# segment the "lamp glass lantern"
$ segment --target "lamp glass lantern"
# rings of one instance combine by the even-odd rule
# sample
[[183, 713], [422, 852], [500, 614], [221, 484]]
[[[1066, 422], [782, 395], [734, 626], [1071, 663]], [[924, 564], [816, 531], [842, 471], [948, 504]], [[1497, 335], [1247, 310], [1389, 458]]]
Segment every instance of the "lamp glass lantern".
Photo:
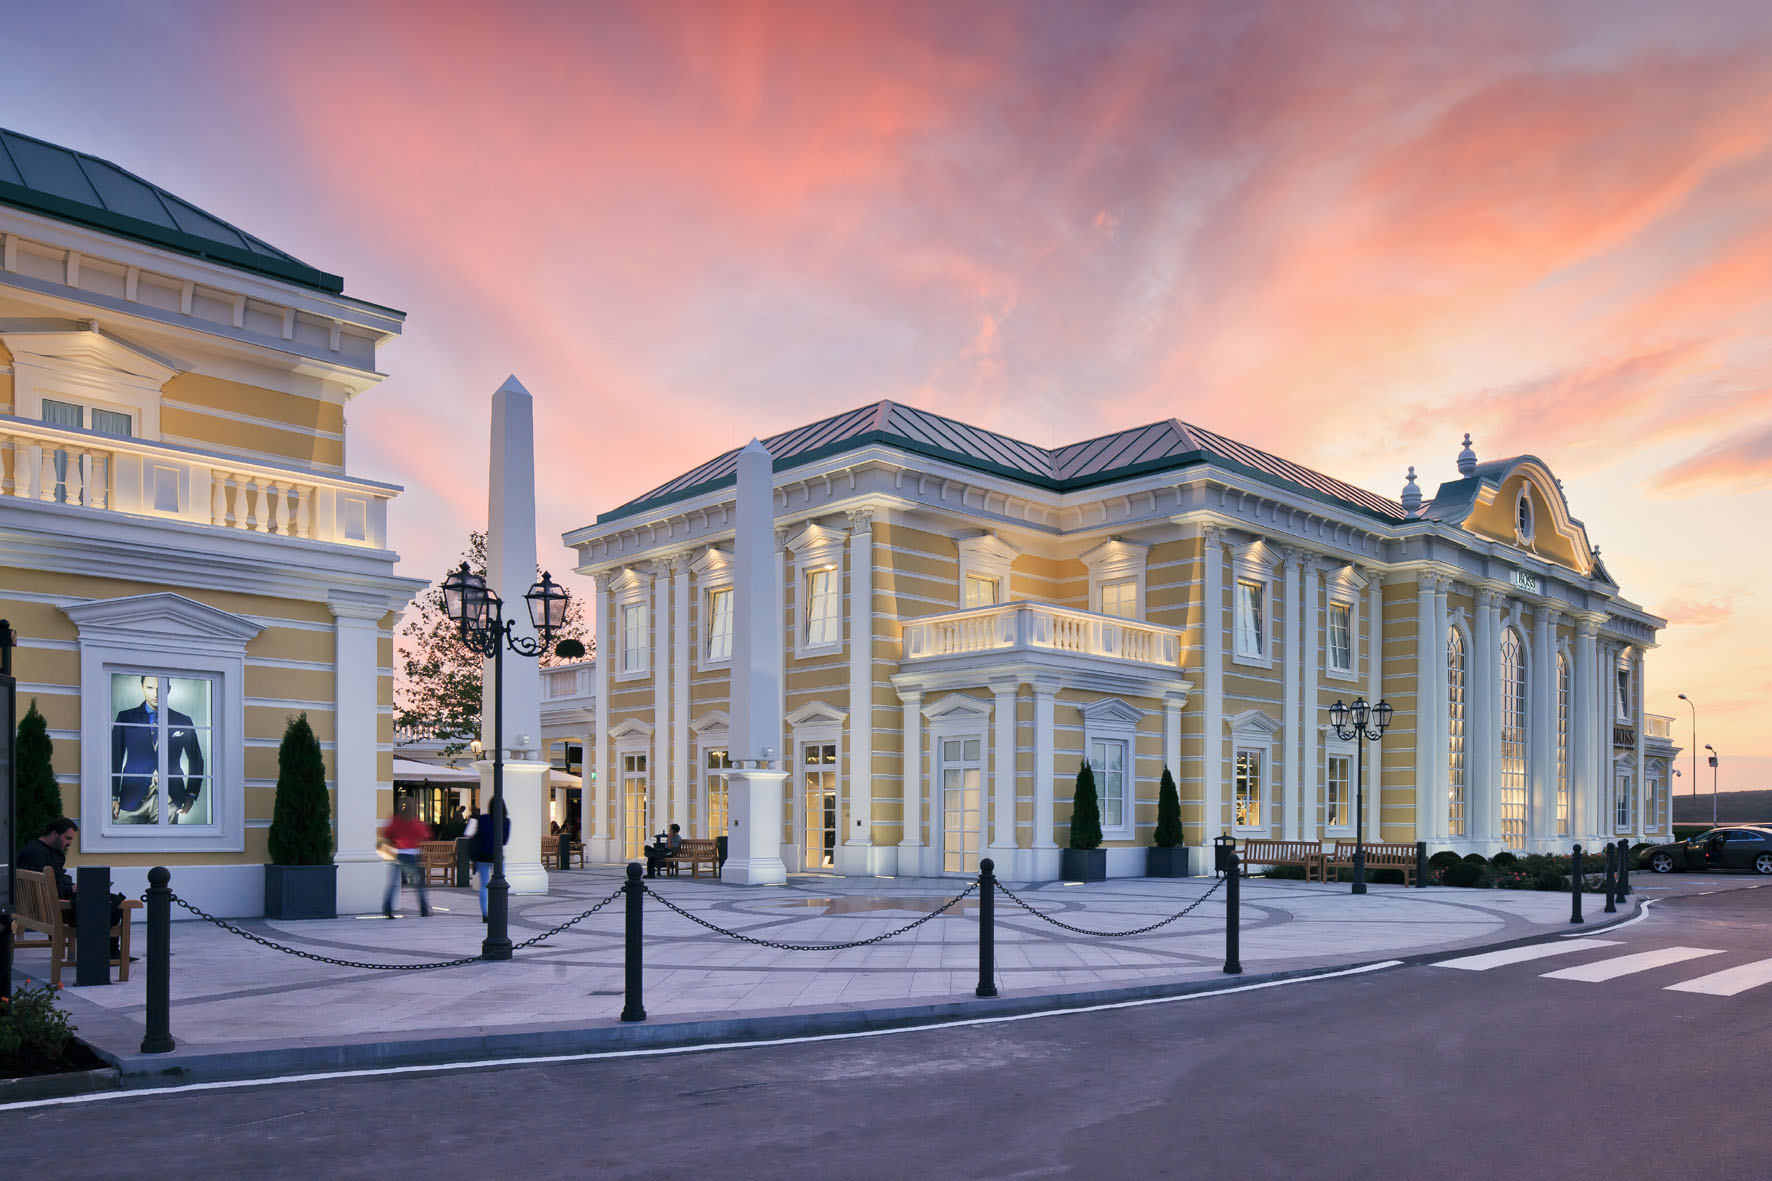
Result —
[[1381, 735], [1389, 726], [1393, 712], [1393, 708], [1386, 700], [1381, 700], [1377, 705], [1372, 707], [1372, 728], [1376, 734]]
[[1332, 725], [1338, 730], [1345, 728], [1349, 708], [1338, 698], [1329, 708], [1329, 712]]
[[451, 572], [444, 581], [441, 588], [447, 617], [459, 627], [464, 623], [464, 594], [468, 578], [472, 575], [465, 560], [461, 566]]
[[1349, 708], [1352, 723], [1356, 730], [1363, 731], [1366, 727], [1369, 715], [1369, 708], [1368, 704], [1363, 696], [1358, 696], [1353, 702]]
[[545, 645], [554, 633], [563, 628], [568, 601], [568, 595], [564, 588], [552, 580], [551, 573], [544, 572], [542, 579], [533, 584], [525, 596], [533, 625]]

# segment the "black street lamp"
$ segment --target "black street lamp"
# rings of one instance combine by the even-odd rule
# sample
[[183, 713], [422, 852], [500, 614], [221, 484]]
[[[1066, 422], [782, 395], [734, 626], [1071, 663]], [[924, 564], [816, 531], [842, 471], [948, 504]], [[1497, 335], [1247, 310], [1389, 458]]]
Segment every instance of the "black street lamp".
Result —
[[1338, 699], [1329, 709], [1332, 728], [1342, 741], [1356, 741], [1356, 848], [1353, 866], [1352, 894], [1366, 894], [1364, 847], [1364, 787], [1363, 754], [1365, 740], [1379, 741], [1390, 723], [1393, 709], [1384, 699], [1371, 707], [1361, 695], [1349, 706]]
[[524, 595], [537, 637], [515, 635], [515, 621], [503, 618], [503, 601], [465, 561], [443, 582], [442, 591], [448, 617], [458, 625], [463, 642], [476, 653], [493, 660], [494, 717], [492, 818], [494, 859], [492, 876], [488, 884], [488, 930], [482, 946], [482, 959], [510, 960], [513, 948], [508, 933], [508, 884], [504, 875], [505, 803], [503, 793], [503, 708], [502, 685], [503, 654], [507, 646], [519, 655], [537, 657], [546, 650], [551, 637], [563, 624], [570, 595], [546, 574]]
[[1709, 752], [1708, 763], [1713, 772], [1713, 828], [1718, 824], [1718, 804], [1717, 783], [1719, 760], [1719, 754], [1712, 745], [1707, 743], [1704, 748]]

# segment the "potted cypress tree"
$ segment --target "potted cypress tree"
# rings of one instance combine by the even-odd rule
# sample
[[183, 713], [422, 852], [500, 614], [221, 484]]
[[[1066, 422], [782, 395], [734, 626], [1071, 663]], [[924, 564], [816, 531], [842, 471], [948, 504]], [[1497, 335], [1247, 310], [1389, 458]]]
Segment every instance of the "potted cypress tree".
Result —
[[1153, 838], [1153, 846], [1147, 850], [1147, 877], [1176, 877], [1189, 876], [1189, 851], [1184, 845], [1184, 837], [1177, 786], [1169, 768], [1165, 767], [1162, 774], [1158, 799], [1157, 822]]
[[265, 917], [280, 919], [336, 918], [336, 867], [333, 863], [334, 840], [331, 825], [331, 806], [325, 782], [325, 768], [319, 744], [304, 713], [289, 722], [279, 750], [279, 768], [274, 815], [269, 834], [270, 863], [265, 866]]
[[1085, 760], [1076, 778], [1070, 829], [1069, 847], [1061, 851], [1061, 878], [1066, 881], [1090, 882], [1106, 880], [1106, 851], [1100, 848], [1102, 839], [1098, 794], [1091, 767]]
[[14, 847], [42, 835], [50, 823], [63, 815], [60, 788], [56, 782], [52, 762], [53, 743], [47, 732], [46, 722], [33, 698], [27, 713], [17, 726], [15, 756], [16, 778]]

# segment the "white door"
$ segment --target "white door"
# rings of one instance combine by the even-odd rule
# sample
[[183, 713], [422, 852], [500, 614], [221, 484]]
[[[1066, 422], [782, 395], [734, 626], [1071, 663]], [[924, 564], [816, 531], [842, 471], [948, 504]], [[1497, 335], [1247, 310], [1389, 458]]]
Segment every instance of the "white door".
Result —
[[941, 739], [940, 745], [940, 779], [942, 822], [942, 866], [945, 873], [972, 874], [977, 872], [981, 842], [981, 817], [983, 790], [982, 739], [975, 737]]
[[837, 746], [831, 743], [807, 743], [802, 745], [801, 838], [805, 868], [813, 870], [833, 869], [837, 836], [837, 791], [838, 785]]
[[643, 754], [623, 754], [621, 758], [622, 766], [624, 858], [633, 861], [642, 860], [644, 847], [649, 843], [648, 818], [648, 777], [647, 756]]

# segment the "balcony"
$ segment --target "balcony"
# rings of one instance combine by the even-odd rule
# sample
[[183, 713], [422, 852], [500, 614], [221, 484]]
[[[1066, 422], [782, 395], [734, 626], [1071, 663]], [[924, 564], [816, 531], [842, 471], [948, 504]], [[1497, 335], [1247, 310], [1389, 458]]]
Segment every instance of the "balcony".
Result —
[[1175, 629], [1036, 602], [1016, 602], [926, 617], [904, 623], [902, 661], [907, 668], [919, 662], [978, 655], [993, 656], [1017, 652], [1061, 654], [1091, 658], [1145, 671], [1179, 671], [1182, 635]]
[[375, 549], [386, 548], [387, 503], [399, 490], [389, 485], [236, 458], [180, 446], [112, 436], [0, 414], [0, 495], [7, 499], [59, 504], [96, 511], [181, 521], [190, 524]]
[[542, 668], [540, 713], [543, 739], [549, 741], [586, 738], [595, 719], [596, 699], [594, 685], [595, 658]]
[[542, 669], [542, 701], [546, 704], [583, 699], [587, 702], [594, 701], [593, 677], [595, 665], [595, 659], [588, 659]]
[[1644, 734], [1646, 739], [1653, 740], [1657, 739], [1671, 741], [1673, 736], [1672, 729], [1674, 719], [1668, 716], [1644, 714]]

